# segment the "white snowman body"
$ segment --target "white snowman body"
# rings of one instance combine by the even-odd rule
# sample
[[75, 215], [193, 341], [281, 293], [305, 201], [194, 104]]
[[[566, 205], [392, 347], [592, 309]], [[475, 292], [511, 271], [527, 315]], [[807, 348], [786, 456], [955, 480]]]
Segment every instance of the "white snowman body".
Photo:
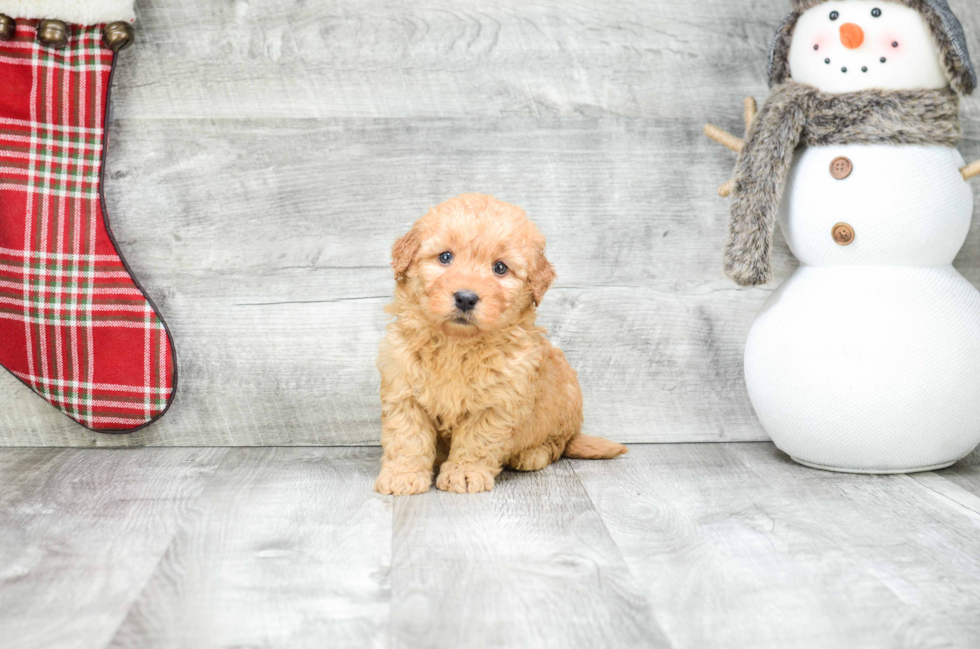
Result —
[[[980, 444], [980, 293], [951, 266], [966, 238], [973, 212], [973, 192], [959, 171], [965, 163], [956, 149], [940, 146], [849, 145], [804, 148], [797, 151], [781, 204], [779, 227], [801, 266], [768, 300], [753, 325], [745, 348], [745, 375], [750, 397], [760, 421], [778, 447], [800, 463], [821, 468], [859, 472], [905, 472], [949, 466]], [[883, 49], [917, 43], [919, 58], [932, 56], [936, 66], [926, 65], [905, 51], [915, 88], [946, 86], [935, 46], [920, 15], [904, 6], [866, 0], [846, 0], [821, 4], [801, 16], [790, 52], [794, 80], [834, 92], [859, 90], [840, 81], [856, 69], [872, 89], [883, 75], [872, 71], [873, 62], [890, 64], [888, 88], [898, 87], [901, 60], [884, 55]], [[835, 47], [828, 33], [849, 20], [871, 36], [858, 48]], [[847, 175], [830, 173], [834, 160], [846, 160]], [[844, 223], [853, 236], [834, 237], [833, 230]], [[829, 29], [823, 24], [832, 12], [838, 15]], [[846, 60], [847, 73], [832, 63]], [[893, 26], [884, 19], [890, 14], [898, 17]]]

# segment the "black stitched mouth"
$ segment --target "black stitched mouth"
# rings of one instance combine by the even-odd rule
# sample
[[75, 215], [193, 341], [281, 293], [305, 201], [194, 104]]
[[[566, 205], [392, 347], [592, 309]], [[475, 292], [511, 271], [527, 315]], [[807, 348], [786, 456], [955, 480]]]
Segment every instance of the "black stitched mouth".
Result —
[[[861, 73], [869, 73], [869, 67], [867, 66], [861, 66]], [[841, 67], [841, 73], [846, 74], [848, 73], [848, 67]], [[885, 64], [886, 59], [882, 57], [881, 62]], [[829, 58], [827, 62], [829, 65]]]

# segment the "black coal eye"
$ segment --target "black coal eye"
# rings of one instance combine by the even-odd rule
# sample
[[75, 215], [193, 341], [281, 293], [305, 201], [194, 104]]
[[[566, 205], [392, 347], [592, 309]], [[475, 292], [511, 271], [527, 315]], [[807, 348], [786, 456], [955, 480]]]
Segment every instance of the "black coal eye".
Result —
[[508, 271], [508, 267], [502, 262], [499, 261], [494, 264], [493, 268], [493, 272], [497, 275], [501, 276], [505, 275]]
[[453, 256], [452, 252], [447, 251], [440, 254], [438, 258], [443, 265], [447, 265], [451, 264], [453, 260]]
[[871, 13], [872, 16], [876, 18], [880, 17], [882, 15], [882, 11], [878, 8], [874, 8]]
[[839, 12], [835, 11], [832, 11], [829, 16], [831, 21], [836, 21], [839, 17]]

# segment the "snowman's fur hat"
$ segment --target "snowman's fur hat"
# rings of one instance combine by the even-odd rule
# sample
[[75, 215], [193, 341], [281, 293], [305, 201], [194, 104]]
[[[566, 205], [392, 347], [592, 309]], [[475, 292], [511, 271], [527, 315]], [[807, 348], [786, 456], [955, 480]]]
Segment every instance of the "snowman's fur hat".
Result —
[[[884, 0], [902, 4], [919, 12], [925, 19], [939, 47], [942, 60], [950, 84], [958, 93], [970, 95], [977, 86], [977, 75], [970, 58], [964, 31], [960, 22], [950, 8], [946, 0]], [[792, 0], [793, 10], [780, 27], [774, 40], [769, 62], [770, 86], [776, 85], [792, 77], [789, 65], [789, 50], [796, 24], [802, 14], [809, 9], [828, 0]]]

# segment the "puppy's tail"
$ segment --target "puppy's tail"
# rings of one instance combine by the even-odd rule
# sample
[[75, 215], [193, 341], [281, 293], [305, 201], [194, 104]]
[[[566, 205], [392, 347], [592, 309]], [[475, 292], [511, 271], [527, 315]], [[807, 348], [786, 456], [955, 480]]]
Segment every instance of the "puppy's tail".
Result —
[[563, 453], [563, 457], [578, 459], [612, 459], [628, 452], [627, 447], [603, 438], [579, 434], [569, 441]]

